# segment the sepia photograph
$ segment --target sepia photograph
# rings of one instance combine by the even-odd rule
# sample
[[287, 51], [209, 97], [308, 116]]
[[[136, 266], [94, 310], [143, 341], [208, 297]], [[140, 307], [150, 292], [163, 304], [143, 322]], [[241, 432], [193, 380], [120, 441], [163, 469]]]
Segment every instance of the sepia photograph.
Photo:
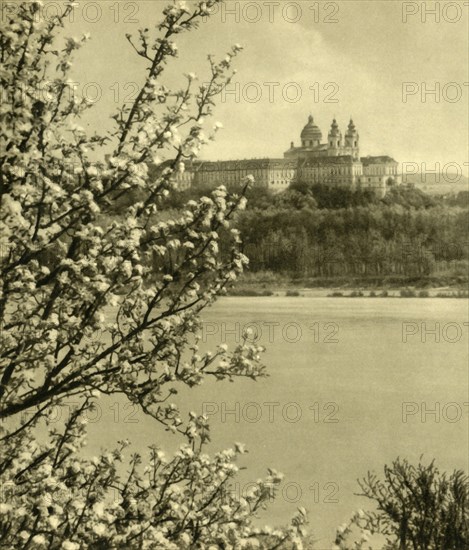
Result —
[[0, 0], [0, 550], [469, 550], [469, 1], [453, 0]]

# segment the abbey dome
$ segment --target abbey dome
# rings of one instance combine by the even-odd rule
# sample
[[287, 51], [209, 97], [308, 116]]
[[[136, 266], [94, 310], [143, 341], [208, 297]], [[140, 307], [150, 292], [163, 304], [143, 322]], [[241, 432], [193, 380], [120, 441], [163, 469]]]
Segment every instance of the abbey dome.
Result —
[[301, 138], [303, 146], [315, 146], [321, 143], [322, 137], [322, 133], [319, 127], [314, 123], [314, 119], [312, 115], [310, 115], [307, 123], [304, 127], [301, 133]]

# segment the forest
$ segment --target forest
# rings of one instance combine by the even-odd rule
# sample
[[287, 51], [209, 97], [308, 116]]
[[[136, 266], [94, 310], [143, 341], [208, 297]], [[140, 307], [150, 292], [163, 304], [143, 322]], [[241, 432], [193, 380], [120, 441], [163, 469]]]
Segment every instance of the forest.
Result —
[[[314, 286], [328, 286], [347, 280], [361, 283], [398, 285], [407, 284], [422, 286], [465, 285], [468, 279], [469, 259], [469, 220], [468, 193], [464, 192], [448, 197], [432, 197], [413, 187], [392, 188], [382, 200], [369, 191], [353, 191], [343, 188], [297, 182], [281, 193], [273, 194], [266, 189], [253, 186], [247, 193], [247, 209], [238, 215], [237, 224], [243, 243], [243, 251], [250, 260], [249, 271], [253, 274], [267, 271]], [[209, 193], [208, 189], [199, 188], [173, 194], [166, 204], [166, 208], [177, 209], [189, 198], [195, 198]]]

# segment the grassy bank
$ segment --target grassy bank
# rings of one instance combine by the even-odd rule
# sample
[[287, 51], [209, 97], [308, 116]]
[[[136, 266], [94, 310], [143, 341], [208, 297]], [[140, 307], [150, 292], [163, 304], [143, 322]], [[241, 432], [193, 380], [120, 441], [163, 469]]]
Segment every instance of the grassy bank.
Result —
[[468, 298], [469, 294], [468, 277], [458, 276], [438, 276], [416, 277], [395, 276], [377, 277], [349, 277], [307, 278], [291, 277], [266, 271], [267, 272], [245, 273], [228, 291], [229, 296], [283, 296], [320, 295], [334, 297], [397, 297], [408, 298], [419, 297]]

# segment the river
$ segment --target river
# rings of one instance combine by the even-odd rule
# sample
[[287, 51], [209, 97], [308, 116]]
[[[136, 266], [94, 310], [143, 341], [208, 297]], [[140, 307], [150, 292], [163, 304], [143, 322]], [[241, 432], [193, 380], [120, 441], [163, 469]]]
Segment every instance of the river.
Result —
[[[268, 349], [263, 357], [271, 377], [257, 381], [239, 380], [234, 383], [207, 381], [201, 387], [176, 395], [183, 411], [206, 412], [211, 417], [212, 436], [211, 451], [225, 448], [237, 440], [246, 443], [249, 453], [244, 456], [240, 492], [272, 467], [286, 474], [283, 490], [264, 518], [268, 524], [286, 523], [298, 505], [306, 507], [310, 514], [310, 527], [318, 541], [317, 548], [329, 547], [335, 527], [346, 520], [354, 510], [367, 505], [366, 500], [353, 494], [359, 489], [355, 481], [370, 469], [381, 473], [385, 464], [400, 456], [416, 462], [422, 454], [425, 462], [435, 458], [441, 470], [468, 469], [468, 301], [463, 299], [280, 297], [225, 297], [204, 312], [203, 347], [213, 349], [222, 342], [234, 346], [245, 328], [251, 327], [253, 336]], [[169, 448], [175, 448], [178, 439], [165, 433], [152, 421], [119, 403], [103, 400], [100, 404], [100, 421], [90, 425], [90, 451], [98, 451], [101, 445], [113, 445], [117, 439], [127, 437], [142, 451], [153, 441]]]

